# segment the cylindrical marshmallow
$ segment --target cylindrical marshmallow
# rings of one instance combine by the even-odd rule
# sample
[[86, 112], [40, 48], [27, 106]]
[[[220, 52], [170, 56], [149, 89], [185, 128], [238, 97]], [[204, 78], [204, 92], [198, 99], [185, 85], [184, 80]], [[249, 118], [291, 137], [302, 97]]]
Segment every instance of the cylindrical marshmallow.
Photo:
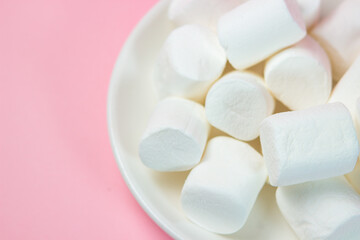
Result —
[[318, 20], [320, 16], [321, 0], [297, 0], [298, 4], [299, 4], [300, 10], [304, 20], [307, 27], [308, 28], [309, 28], [318, 21]]
[[265, 81], [267, 86], [271, 90], [275, 97], [292, 110], [299, 110], [326, 103], [331, 92], [332, 84], [331, 68], [329, 60], [325, 52], [317, 42], [310, 37], [307, 37], [292, 47], [285, 50], [277, 54], [267, 61], [265, 69]]
[[[360, 96], [360, 54], [357, 58], [341, 79], [336, 86], [328, 102], [341, 102], [349, 109], [353, 116], [354, 120], [357, 112], [356, 107], [356, 101]], [[359, 17], [360, 20], [360, 14]]]
[[355, 240], [360, 239], [360, 196], [351, 187], [344, 177], [337, 177], [313, 182], [305, 183], [297, 185], [284, 187], [279, 187], [276, 192], [276, 199], [280, 210], [287, 221], [299, 238], [301, 240]]
[[237, 6], [248, 0], [245, 0], [189, 0], [172, 0], [172, 1], [169, 7], [168, 14], [169, 19], [173, 22], [178, 26], [189, 24], [197, 24], [205, 26], [211, 29], [216, 30], [218, 19], [225, 13], [231, 10]]
[[264, 159], [268, 170], [269, 178], [271, 185], [276, 186], [283, 186], [295, 184], [337, 176], [343, 175], [352, 171], [356, 163], [359, 153], [359, 146], [354, 125], [349, 110], [341, 103], [332, 103], [314, 107], [304, 110], [275, 114], [265, 119], [262, 124], [260, 130], [260, 137]]
[[261, 155], [257, 152], [249, 145], [243, 142], [227, 137], [217, 137], [210, 140], [206, 149], [202, 162], [192, 170], [186, 180], [182, 191], [181, 198], [182, 207], [186, 215], [190, 220], [209, 231], [224, 234], [229, 234], [238, 231], [245, 223], [260, 191], [264, 184], [266, 179], [266, 170]]
[[334, 12], [324, 19], [313, 29], [312, 34], [321, 44], [325, 49], [329, 55], [333, 68], [333, 76], [335, 81], [339, 80], [352, 63], [360, 52], [360, 10], [360, 0], [344, 0]]
[[206, 98], [205, 108], [207, 118], [210, 124], [217, 128], [238, 139], [247, 141], [255, 139], [259, 134], [260, 123], [274, 111], [274, 100], [263, 84], [263, 78], [251, 73], [234, 71], [224, 76], [211, 87]]
[[206, 119], [204, 107], [199, 104], [189, 100], [178, 98], [168, 98], [159, 102], [148, 124], [139, 146], [139, 154], [142, 161], [147, 167], [160, 171], [181, 171], [190, 169], [199, 162], [203, 153], [207, 140], [210, 127]]
[[252, 0], [244, 3], [225, 14], [220, 19], [218, 25], [218, 34], [221, 45], [225, 48], [229, 62], [237, 69], [244, 69], [256, 64], [279, 50], [297, 42], [304, 38], [306, 34], [305, 24], [296, 0]]
[[189, 98], [196, 101], [202, 101], [211, 84], [220, 77], [225, 67], [226, 61], [226, 55], [224, 50], [219, 43], [216, 34], [204, 27], [199, 25], [184, 25], [171, 32], [164, 44], [159, 56], [158, 61], [155, 67], [155, 73], [154, 80], [160, 97], [175, 96]]

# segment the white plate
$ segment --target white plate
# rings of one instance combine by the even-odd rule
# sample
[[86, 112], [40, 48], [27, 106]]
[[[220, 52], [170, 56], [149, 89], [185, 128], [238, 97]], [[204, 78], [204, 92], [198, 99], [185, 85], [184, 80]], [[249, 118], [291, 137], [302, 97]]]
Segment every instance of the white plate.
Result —
[[143, 166], [138, 156], [138, 148], [139, 140], [157, 100], [152, 84], [152, 70], [158, 52], [164, 40], [173, 27], [167, 18], [166, 13], [169, 0], [162, 0], [145, 16], [132, 33], [124, 46], [115, 66], [110, 85], [108, 100], [108, 122], [109, 132], [114, 153], [123, 176], [129, 188], [139, 203], [154, 221], [170, 235], [176, 239], [195, 239], [218, 240], [231, 239], [288, 240], [297, 239], [294, 234], [281, 215], [275, 202], [274, 193], [276, 189], [266, 185], [262, 191], [245, 226], [237, 233], [230, 235], [220, 235], [211, 233], [199, 227], [188, 220], [182, 212], [179, 200], [181, 189], [188, 172], [178, 173], [158, 173]]

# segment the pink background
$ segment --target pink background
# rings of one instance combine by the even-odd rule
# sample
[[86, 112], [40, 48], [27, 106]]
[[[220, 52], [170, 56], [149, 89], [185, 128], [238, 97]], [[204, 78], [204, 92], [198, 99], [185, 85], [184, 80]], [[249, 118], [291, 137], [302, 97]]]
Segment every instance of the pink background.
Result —
[[137, 203], [127, 188], [118, 169], [111, 150], [106, 126], [106, 102], [108, 85], [113, 66], [120, 50], [129, 33], [140, 19], [157, 1], [153, 0], [91, 0], [31, 0], [0, 0], [0, 108], [2, 113], [0, 120], [0, 239], [8, 240], [99, 239], [170, 239], [145, 213]]

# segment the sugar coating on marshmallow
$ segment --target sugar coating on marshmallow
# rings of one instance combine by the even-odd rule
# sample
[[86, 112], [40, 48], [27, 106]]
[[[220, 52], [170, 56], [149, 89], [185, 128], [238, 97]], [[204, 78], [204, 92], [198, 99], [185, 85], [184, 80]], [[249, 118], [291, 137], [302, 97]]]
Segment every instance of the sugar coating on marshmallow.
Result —
[[199, 104], [189, 100], [178, 98], [167, 98], [159, 102], [148, 124], [139, 146], [139, 154], [142, 161], [147, 167], [160, 171], [181, 171], [190, 169], [199, 162], [203, 153], [207, 140], [210, 127], [206, 119], [204, 107]]
[[355, 119], [356, 111], [356, 102], [360, 95], [360, 54], [357, 58], [341, 79], [336, 86], [328, 102], [341, 102], [349, 109]]
[[267, 61], [264, 74], [266, 84], [276, 98], [291, 109], [294, 110], [299, 110], [326, 103], [331, 92], [332, 84], [332, 79], [330, 63], [328, 58], [325, 52], [317, 42], [310, 37], [307, 37], [295, 45], [277, 54]]
[[297, 0], [298, 4], [299, 4], [300, 10], [306, 24], [307, 28], [309, 28], [318, 21], [318, 20], [320, 16], [321, 0]]
[[189, 98], [196, 101], [202, 101], [211, 84], [220, 77], [225, 67], [226, 61], [226, 55], [217, 38], [216, 34], [204, 27], [199, 25], [185, 25], [172, 31], [166, 40], [159, 55], [158, 61], [155, 67], [155, 73], [154, 80], [160, 97], [175, 96]]
[[343, 176], [341, 177], [333, 178], [295, 185], [283, 187], [279, 187], [276, 192], [276, 199], [280, 210], [289, 224], [301, 240], [317, 240], [321, 239], [332, 240], [355, 240], [360, 239], [360, 195], [355, 192]]
[[220, 19], [218, 25], [218, 34], [221, 45], [225, 48], [228, 59], [234, 68], [239, 69], [244, 69], [254, 65], [260, 62], [279, 50], [297, 42], [304, 38], [306, 34], [305, 24], [296, 0], [252, 0], [244, 3], [225, 14]]
[[345, 0], [337, 7], [335, 11], [325, 18], [313, 29], [312, 34], [322, 45], [328, 53], [332, 63], [333, 69], [333, 76], [335, 81], [338, 81], [346, 71], [360, 52], [360, 22], [359, 18], [360, 10], [360, 0]]
[[217, 23], [219, 18], [225, 13], [231, 10], [246, 1], [246, 0], [189, 0], [172, 0], [172, 1], [169, 7], [168, 14], [169, 19], [173, 22], [178, 26], [189, 24], [197, 24], [205, 26], [210, 28], [216, 30]]
[[217, 128], [238, 139], [247, 141], [255, 139], [259, 134], [260, 123], [274, 111], [274, 100], [263, 84], [263, 79], [255, 74], [244, 72], [234, 71], [224, 76], [212, 86], [207, 95], [205, 105], [206, 115], [210, 124]]
[[271, 185], [276, 186], [282, 186], [296, 184], [330, 177], [339, 176], [352, 171], [356, 163], [359, 153], [359, 143], [357, 139], [356, 132], [350, 113], [346, 107], [341, 103], [332, 103], [318, 106], [303, 110], [281, 113], [273, 115], [265, 119], [262, 124], [260, 130], [260, 137], [264, 159], [268, 170], [269, 178]]
[[229, 234], [238, 231], [245, 223], [260, 191], [264, 184], [267, 176], [265, 167], [261, 155], [248, 144], [229, 137], [217, 137], [210, 140], [206, 149], [202, 162], [191, 171], [185, 182], [181, 195], [181, 201], [183, 210], [188, 218], [195, 223], [209, 231], [224, 234]]

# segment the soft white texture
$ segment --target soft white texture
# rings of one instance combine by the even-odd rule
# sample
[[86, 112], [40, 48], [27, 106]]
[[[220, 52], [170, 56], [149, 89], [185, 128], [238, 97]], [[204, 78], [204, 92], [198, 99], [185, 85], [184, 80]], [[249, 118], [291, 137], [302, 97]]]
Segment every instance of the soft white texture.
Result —
[[267, 86], [271, 90], [275, 97], [292, 110], [299, 110], [326, 103], [331, 92], [332, 84], [331, 68], [329, 60], [325, 52], [317, 42], [310, 37], [307, 37], [295, 45], [277, 54], [267, 61], [265, 68], [265, 81]]
[[326, 178], [343, 175], [352, 171], [356, 163], [359, 152], [359, 146], [354, 125], [349, 110], [341, 103], [332, 103], [314, 107], [304, 110], [275, 114], [265, 119], [262, 124], [260, 130], [260, 137], [264, 159], [268, 170], [270, 183], [274, 186], [282, 186], [289, 185]]
[[350, 66], [360, 52], [360, 0], [344, 0], [330, 15], [323, 19], [320, 23], [316, 25], [311, 34], [318, 40], [328, 53], [333, 67], [333, 76], [335, 81], [338, 81]]
[[172, 1], [169, 7], [168, 14], [169, 19], [173, 22], [178, 26], [186, 24], [199, 24], [210, 28], [211, 29], [216, 30], [218, 19], [225, 13], [231, 10], [237, 6], [248, 0], [172, 0]]
[[298, 4], [299, 4], [300, 10], [306, 24], [307, 28], [309, 28], [318, 21], [318, 20], [320, 16], [321, 0], [297, 0]]
[[279, 187], [276, 192], [276, 199], [279, 207], [284, 217], [295, 232], [300, 240], [356, 240], [360, 239], [360, 197], [351, 187], [344, 177], [338, 177], [291, 186]]
[[154, 80], [160, 97], [175, 96], [189, 98], [196, 101], [202, 101], [211, 84], [220, 77], [225, 67], [226, 61], [226, 55], [218, 40], [216, 35], [208, 29], [199, 25], [185, 25], [172, 31], [165, 42], [159, 56], [158, 61], [155, 67], [155, 73]]
[[[356, 123], [356, 115], [357, 111], [356, 102], [360, 95], [360, 54], [357, 58], [341, 79], [336, 86], [328, 102], [341, 102], [349, 109], [352, 114], [354, 120]], [[360, 140], [360, 129], [358, 126], [359, 138]], [[360, 11], [359, 13], [359, 22], [360, 20]]]
[[181, 199], [182, 207], [186, 215], [190, 220], [209, 231], [224, 234], [229, 234], [237, 231], [243, 226], [246, 221], [259, 193], [265, 182], [266, 178], [266, 170], [261, 155], [257, 152], [249, 145], [243, 142], [227, 137], [217, 137], [210, 140], [206, 149], [202, 162], [191, 171], [185, 182], [181, 195]]
[[218, 34], [221, 45], [225, 48], [228, 59], [231, 64], [234, 68], [242, 70], [258, 63], [279, 50], [297, 42], [304, 38], [306, 34], [305, 24], [296, 0], [252, 0], [244, 3], [225, 14], [220, 19], [218, 25]]
[[247, 141], [255, 139], [259, 134], [260, 123], [274, 111], [274, 100], [263, 84], [263, 78], [251, 73], [234, 71], [224, 76], [211, 87], [206, 98], [205, 107], [207, 118], [210, 124], [217, 128], [238, 139]]
[[206, 119], [204, 107], [199, 104], [189, 100], [178, 98], [168, 98], [159, 102], [150, 120], [140, 143], [139, 150], [139, 154], [142, 161], [147, 167], [160, 171], [181, 171], [190, 169], [197, 164], [200, 160], [204, 150], [208, 136], [209, 128], [210, 127]]

